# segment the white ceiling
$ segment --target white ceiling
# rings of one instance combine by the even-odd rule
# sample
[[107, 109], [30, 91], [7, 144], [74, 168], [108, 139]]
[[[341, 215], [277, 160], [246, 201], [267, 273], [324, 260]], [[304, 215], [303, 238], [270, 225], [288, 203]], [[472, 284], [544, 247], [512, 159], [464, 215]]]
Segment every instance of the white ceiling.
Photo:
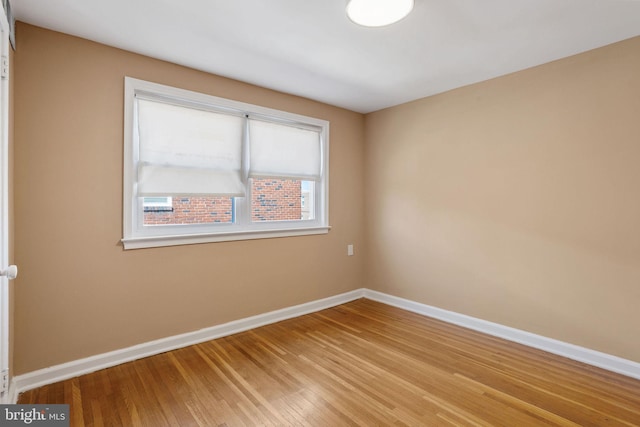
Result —
[[12, 0], [13, 13], [18, 20], [201, 70], [366, 113], [530, 67], [632, 37], [640, 35], [640, 0], [418, 0], [412, 13], [397, 24], [380, 28], [357, 27], [345, 15], [345, 0]]

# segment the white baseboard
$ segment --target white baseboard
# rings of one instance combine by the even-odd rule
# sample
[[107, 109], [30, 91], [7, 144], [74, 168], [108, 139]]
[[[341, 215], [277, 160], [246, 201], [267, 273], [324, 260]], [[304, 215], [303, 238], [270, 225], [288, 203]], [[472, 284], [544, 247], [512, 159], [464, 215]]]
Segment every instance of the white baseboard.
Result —
[[15, 403], [19, 393], [35, 388], [138, 359], [241, 332], [258, 327], [318, 311], [352, 301], [363, 297], [433, 318], [512, 341], [634, 378], [640, 379], [640, 363], [621, 358], [509, 327], [368, 289], [359, 289], [350, 292], [282, 309], [183, 334], [165, 338], [35, 371], [14, 377], [7, 398], [10, 403]]
[[13, 380], [16, 397], [20, 393], [35, 388], [124, 363], [176, 349], [204, 342], [284, 320], [304, 315], [349, 302], [363, 297], [364, 289], [360, 289], [346, 293], [242, 319], [196, 331], [165, 338], [65, 363], [16, 376]]
[[450, 323], [528, 346], [617, 373], [634, 378], [640, 379], [640, 363], [575, 345], [484, 320], [446, 310], [371, 290], [365, 288], [363, 296], [366, 298]]

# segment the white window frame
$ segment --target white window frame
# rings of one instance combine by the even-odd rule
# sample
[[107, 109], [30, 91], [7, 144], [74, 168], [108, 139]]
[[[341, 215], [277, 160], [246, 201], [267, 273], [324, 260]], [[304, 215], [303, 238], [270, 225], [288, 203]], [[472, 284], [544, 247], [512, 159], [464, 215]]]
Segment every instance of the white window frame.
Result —
[[[329, 232], [329, 122], [324, 120], [240, 102], [141, 80], [125, 76], [124, 113], [123, 235], [122, 241], [125, 249], [131, 249], [214, 242], [308, 235], [325, 234]], [[161, 100], [234, 114], [318, 130], [320, 135], [321, 151], [321, 179], [315, 183], [315, 195], [313, 203], [315, 210], [314, 220], [271, 221], [259, 222], [251, 221], [251, 187], [248, 178], [246, 184], [246, 197], [235, 198], [235, 223], [229, 223], [147, 226], [143, 226], [143, 200], [136, 195], [138, 160], [138, 143], [135, 101], [136, 94]], [[246, 150], [248, 144], [244, 144]]]

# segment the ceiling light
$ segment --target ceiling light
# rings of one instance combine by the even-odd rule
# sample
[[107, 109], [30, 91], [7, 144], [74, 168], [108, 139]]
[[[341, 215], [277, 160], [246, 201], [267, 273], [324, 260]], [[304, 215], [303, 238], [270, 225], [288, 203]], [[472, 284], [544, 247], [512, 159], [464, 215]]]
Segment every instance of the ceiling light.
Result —
[[414, 0], [348, 0], [346, 11], [350, 20], [359, 25], [371, 27], [378, 27], [388, 25], [396, 22], [407, 16], [413, 8], [414, 4]]

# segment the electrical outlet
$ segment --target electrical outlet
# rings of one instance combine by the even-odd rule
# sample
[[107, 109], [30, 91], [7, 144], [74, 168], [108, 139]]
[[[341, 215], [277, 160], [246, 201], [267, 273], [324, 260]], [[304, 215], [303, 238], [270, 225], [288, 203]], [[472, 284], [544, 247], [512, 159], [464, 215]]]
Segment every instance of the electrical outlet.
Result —
[[354, 254], [354, 246], [353, 244], [349, 244], [347, 247], [347, 255], [349, 256], [353, 256]]

